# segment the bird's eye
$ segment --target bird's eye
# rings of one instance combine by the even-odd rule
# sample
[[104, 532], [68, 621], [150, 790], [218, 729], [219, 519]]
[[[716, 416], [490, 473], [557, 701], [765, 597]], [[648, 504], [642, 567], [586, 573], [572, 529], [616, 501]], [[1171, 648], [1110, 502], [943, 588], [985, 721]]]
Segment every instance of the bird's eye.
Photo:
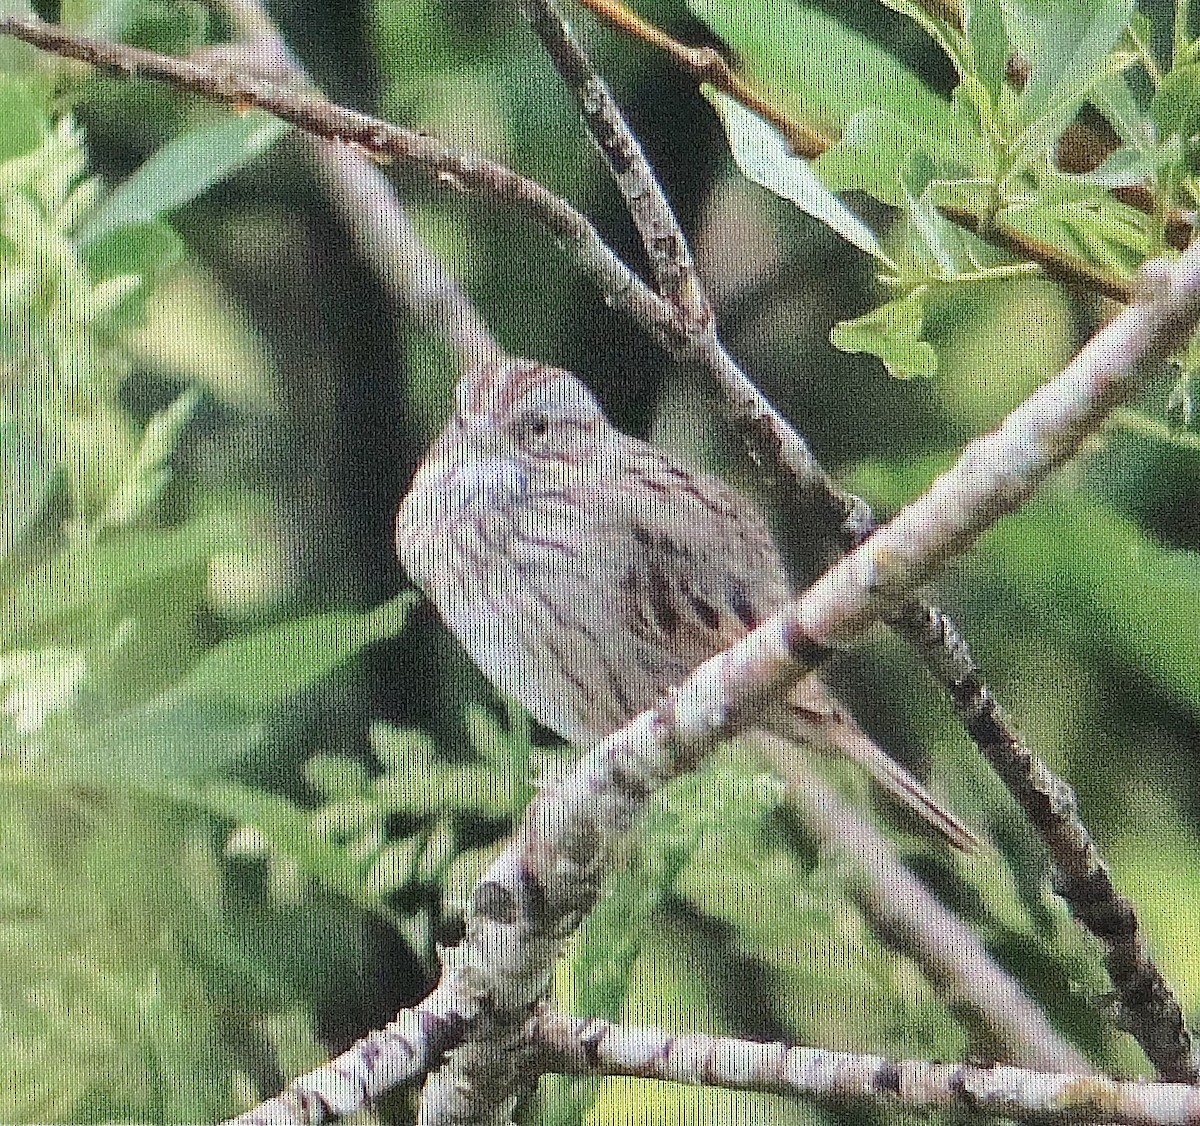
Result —
[[550, 429], [550, 419], [546, 413], [538, 411], [526, 414], [520, 420], [518, 432], [523, 441], [538, 441], [546, 437]]

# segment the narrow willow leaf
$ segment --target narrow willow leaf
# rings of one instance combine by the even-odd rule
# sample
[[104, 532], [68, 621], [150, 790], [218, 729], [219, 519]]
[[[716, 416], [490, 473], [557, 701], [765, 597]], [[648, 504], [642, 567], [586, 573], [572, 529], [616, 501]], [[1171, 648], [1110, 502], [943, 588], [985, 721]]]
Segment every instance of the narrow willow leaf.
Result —
[[1092, 92], [1091, 101], [1109, 123], [1125, 145], [1132, 148], [1141, 149], [1152, 146], [1156, 139], [1151, 120], [1143, 110], [1124, 74], [1111, 76]]
[[141, 518], [158, 499], [170, 478], [169, 462], [177, 447], [181, 436], [200, 401], [200, 394], [194, 389], [188, 389], [171, 404], [155, 413], [148, 422], [132, 461], [127, 467], [99, 522], [102, 527], [118, 527], [130, 524]]
[[192, 670], [182, 687], [199, 696], [217, 695], [237, 700], [247, 708], [263, 709], [278, 705], [333, 670], [370, 643], [399, 634], [416, 599], [410, 591], [366, 613], [336, 612], [303, 618], [225, 642], [211, 649]]
[[1151, 101], [1150, 114], [1160, 134], [1165, 137], [1175, 134], [1186, 139], [1200, 131], [1200, 63], [1176, 67], [1164, 76]]
[[1105, 189], [1124, 187], [1144, 183], [1156, 177], [1160, 170], [1180, 159], [1178, 144], [1141, 148], [1121, 147], [1108, 154], [1098, 167], [1086, 173], [1070, 174], [1056, 173], [1054, 179], [1062, 178], [1081, 185], [1092, 185]]
[[1030, 64], [1030, 77], [1018, 101], [1020, 120], [1028, 131], [1036, 123], [1043, 124], [1030, 135], [1035, 141], [1052, 140], [1086, 98], [1114, 72], [1104, 61], [1128, 25], [1134, 9], [1133, 0], [1016, 0], [1005, 8], [1009, 32], [1016, 48]]
[[948, 103], [889, 52], [819, 8], [792, 0], [687, 0], [691, 11], [737, 52], [740, 67], [773, 104], [804, 123], [841, 129], [855, 114], [870, 107], [891, 115], [940, 155], [958, 154], [962, 160], [973, 161], [983, 150], [978, 138], [962, 130]]
[[193, 200], [213, 185], [257, 157], [278, 140], [288, 127], [278, 119], [257, 111], [234, 114], [192, 129], [172, 139], [148, 159], [128, 178], [118, 186], [88, 218], [79, 234], [80, 243], [86, 246], [111, 231], [129, 225], [146, 224]]
[[961, 77], [965, 77], [973, 72], [965, 53], [963, 37], [954, 27], [913, 0], [883, 0], [886, 6], [910, 18], [926, 31], [934, 41], [940, 47]]
[[172, 780], [212, 778], [227, 773], [231, 764], [254, 751], [265, 737], [276, 710], [376, 641], [400, 633], [415, 598], [410, 592], [366, 613], [334, 612], [288, 622], [212, 646], [178, 681], [148, 701], [122, 709], [105, 709], [99, 700], [93, 715], [51, 730], [29, 751], [86, 779], [121, 779], [154, 788]]
[[987, 92], [994, 112], [999, 109], [1011, 50], [999, 0], [970, 0], [965, 6], [965, 33], [973, 75]]
[[890, 266], [890, 261], [872, 231], [856, 216], [821, 182], [807, 161], [795, 155], [782, 135], [773, 126], [726, 94], [706, 86], [704, 92], [718, 110], [729, 138], [731, 153], [738, 167], [747, 178], [797, 205], [801, 210], [822, 222], [855, 246]]

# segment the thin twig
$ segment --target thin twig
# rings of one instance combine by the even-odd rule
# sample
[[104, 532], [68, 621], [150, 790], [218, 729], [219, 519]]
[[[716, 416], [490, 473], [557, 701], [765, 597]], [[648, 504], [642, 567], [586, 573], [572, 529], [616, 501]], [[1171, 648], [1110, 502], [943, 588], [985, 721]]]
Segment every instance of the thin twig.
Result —
[[579, 0], [583, 5], [618, 29], [666, 53], [698, 83], [707, 83], [726, 93], [777, 128], [797, 155], [814, 158], [833, 145], [834, 139], [807, 125], [796, 121], [776, 107], [733, 69], [718, 51], [710, 47], [694, 47], [683, 44], [618, 0]]
[[954, 624], [934, 607], [909, 605], [887, 620], [911, 640], [938, 681], [951, 687], [950, 695], [967, 730], [1017, 800], [1052, 854], [1055, 891], [1066, 901], [1074, 917], [1103, 943], [1106, 966], [1128, 1027], [1162, 1077], [1172, 1081], [1195, 1083], [1199, 1077], [1182, 1008], [1149, 953], [1132, 902], [1118, 891], [1094, 841], [1079, 817], [1074, 790], [1046, 768], [1019, 739], [984, 681], [970, 651]]
[[[982, 1030], [1004, 1061], [1053, 1071], [1086, 1074], [1093, 1069], [1085, 1056], [1053, 1028], [1042, 1009], [1029, 996], [1020, 983], [995, 962], [971, 928], [954, 915], [904, 866], [883, 834], [831, 788], [808, 771], [799, 783], [787, 787], [789, 800], [824, 852], [840, 856], [850, 867], [850, 892], [879, 934], [886, 934], [935, 984], [951, 1010], [965, 1017], [969, 1026]], [[779, 754], [789, 754], [787, 746], [780, 746]]]
[[702, 292], [687, 240], [634, 134], [628, 129], [606, 82], [592, 67], [551, 0], [520, 0], [521, 6], [555, 66], [576, 99], [591, 136], [620, 189], [647, 254], [659, 293], [679, 310], [681, 321], [689, 336], [705, 330], [712, 322], [712, 310]]
[[662, 188], [606, 84], [572, 36], [554, 0], [521, 0], [521, 4], [557, 70], [581, 107], [583, 120], [596, 146], [603, 155], [640, 234], [648, 257], [665, 263], [656, 273], [662, 283], [683, 291], [697, 313], [685, 322], [687, 333], [675, 352], [706, 367], [720, 388], [733, 420], [753, 447], [772, 467], [781, 467], [790, 492], [800, 489], [807, 522], [816, 522], [822, 532], [855, 542], [863, 536], [869, 514], [862, 502], [839, 488], [818, 464], [807, 444], [764, 398], [720, 343], [703, 284], [693, 263], [688, 241]]
[[912, 1111], [943, 1110], [1036, 1123], [1067, 1124], [1101, 1121], [1139, 1126], [1200, 1126], [1200, 1089], [1184, 1084], [1121, 1082], [1102, 1076], [1049, 1073], [1008, 1066], [981, 1067], [916, 1060], [893, 1061], [882, 1057], [698, 1034], [678, 1035], [659, 1028], [622, 1026], [597, 1018], [576, 1018], [545, 1008], [537, 1013], [535, 1029], [540, 1048], [538, 1066], [545, 1071], [598, 1077], [617, 1075], [818, 1100], [836, 1107], [862, 1108], [896, 1107]]

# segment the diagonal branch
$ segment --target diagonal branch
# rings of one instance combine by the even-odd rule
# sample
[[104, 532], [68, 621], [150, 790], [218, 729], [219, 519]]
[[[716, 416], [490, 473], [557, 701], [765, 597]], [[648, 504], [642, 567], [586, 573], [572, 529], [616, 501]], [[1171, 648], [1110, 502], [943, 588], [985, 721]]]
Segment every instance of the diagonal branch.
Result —
[[963, 1017], [969, 1027], [982, 1030], [1004, 1060], [1063, 1073], [1085, 1074], [1093, 1069], [1085, 1056], [1053, 1028], [1043, 1011], [1016, 980], [996, 962], [970, 927], [945, 907], [901, 861], [884, 835], [835, 791], [809, 772], [801, 783], [788, 787], [789, 802], [799, 810], [806, 827], [819, 840], [822, 853], [840, 854], [853, 870], [850, 893], [875, 928], [915, 962], [937, 987], [949, 1008]]
[[86, 62], [123, 78], [147, 77], [240, 109], [261, 108], [309, 134], [371, 154], [382, 164], [394, 163], [457, 193], [474, 196], [530, 219], [557, 240], [614, 306], [621, 307], [658, 342], [675, 349], [683, 337], [676, 311], [632, 273], [611, 250], [583, 214], [539, 184], [494, 161], [459, 150], [432, 137], [332, 103], [317, 94], [299, 92], [270, 81], [118, 43], [88, 37], [38, 19], [0, 16], [0, 35], [10, 35], [47, 51]]
[[704, 332], [712, 322], [712, 311], [700, 285], [687, 238], [680, 227], [635, 135], [627, 126], [606, 81], [596, 72], [550, 0], [520, 0], [521, 6], [577, 102], [591, 136], [622, 193], [628, 211], [638, 231], [653, 272], [658, 292], [679, 309], [681, 322], [689, 336]]
[[[311, 134], [304, 134], [310, 154], [332, 203], [342, 217], [362, 256], [369, 262], [395, 307], [404, 310], [425, 330], [436, 335], [453, 350], [464, 370], [497, 360], [504, 353], [472, 303], [438, 257], [424, 243], [386, 176], [370, 157], [347, 146], [330, 145]], [[211, 0], [226, 12], [240, 41], [207, 50], [220, 53], [236, 70], [251, 72], [265, 61], [277, 68], [283, 81], [296, 80], [301, 87], [311, 87], [311, 80], [259, 0]], [[249, 65], [237, 66], [238, 58], [247, 58]]]
[[[595, 902], [613, 845], [628, 831], [652, 795], [675, 774], [693, 767], [714, 744], [752, 721], [767, 699], [809, 673], [828, 653], [830, 643], [860, 634], [890, 604], [967, 550], [992, 523], [1027, 500], [1052, 469], [1066, 462], [1103, 423], [1108, 411], [1143, 387], [1155, 361], [1180, 345], [1200, 319], [1200, 245], [1173, 263], [1158, 263], [1143, 300], [1127, 309], [1092, 339], [1065, 371], [1014, 411], [998, 430], [969, 444], [956, 464], [930, 490], [828, 571], [812, 588], [728, 650], [705, 662], [677, 689], [580, 759], [568, 775], [545, 786], [529, 805], [519, 831], [480, 879], [467, 908], [465, 938], [444, 953], [442, 981], [435, 991], [440, 1012], [459, 1022], [461, 1062], [454, 1083], [427, 1083], [422, 1122], [492, 1122], [511, 1112], [517, 1079], [527, 1079], [529, 1060], [518, 1054], [568, 936]], [[241, 1122], [326, 1122], [331, 1106], [296, 1100], [243, 1116]], [[339, 1114], [350, 1110], [348, 1097], [337, 1104]]]

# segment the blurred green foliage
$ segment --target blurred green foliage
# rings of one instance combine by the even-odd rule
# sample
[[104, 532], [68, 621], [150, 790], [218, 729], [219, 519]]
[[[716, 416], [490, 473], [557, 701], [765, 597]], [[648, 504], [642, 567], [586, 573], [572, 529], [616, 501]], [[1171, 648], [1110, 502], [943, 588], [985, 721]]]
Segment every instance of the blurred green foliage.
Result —
[[[571, 759], [488, 689], [405, 585], [390, 555], [390, 514], [426, 441], [441, 425], [456, 374], [443, 344], [393, 309], [295, 145], [270, 118], [223, 111], [142, 83], [106, 79], [0, 39], [0, 465], [5, 481], [0, 550], [0, 774], [6, 1083], [0, 1120], [217, 1119], [257, 1100], [424, 994], [476, 879], [541, 779]], [[1133, 13], [1128, 0], [980, 0], [967, 6], [964, 31], [912, 4], [649, 0], [639, 9], [691, 43], [720, 39], [778, 108], [841, 139], [804, 169], [749, 114], [724, 118], [748, 181], [727, 157], [714, 109], [658, 56], [580, 17], [580, 30], [628, 108], [695, 241], [728, 343], [839, 474], [884, 512], [915, 496], [967, 441], [1060, 367], [1098, 311], [943, 219], [938, 205], [968, 206], [1123, 278], [1164, 246], [1170, 213], [1196, 205], [1197, 46], [1160, 3]], [[1190, 353], [1030, 509], [1004, 522], [939, 586], [1032, 745], [1071, 781], [1190, 1016], [1200, 1002], [1193, 875], [1200, 846], [1199, 496]], [[571, 1011], [640, 1022], [941, 1059], [991, 1047], [855, 903], [853, 862], [819, 847], [748, 752], [733, 746], [659, 797], [558, 970], [557, 999]], [[492, 0], [367, 0], [338, 7], [283, 0], [272, 9], [317, 76], [329, 76], [339, 97], [501, 158], [579, 203], [632, 258], [630, 229], [563, 92], [511, 5]], [[883, 636], [834, 671], [866, 723], [997, 845], [985, 858], [959, 862], [886, 819], [904, 857], [1099, 1067], [1143, 1074], [1145, 1064], [1111, 1017], [1098, 955], [1049, 893], [1043, 852], [902, 646]], [[400, 176], [397, 190], [512, 351], [579, 366], [620, 421], [754, 485], [692, 371], [675, 369], [583, 286], [553, 241], [498, 210], [459, 202]], [[745, 1118], [832, 1123], [837, 1112], [730, 1093], [553, 1079], [526, 1114], [553, 1123]], [[69, 0], [36, 8], [75, 27], [180, 54], [220, 39], [224, 22], [189, 0]], [[1112, 142], [1101, 165], [1063, 172], [1054, 145], [1079, 111]], [[1149, 190], [1146, 213], [1111, 195], [1131, 183]], [[1008, 80], [1013, 49], [1029, 64], [1023, 85]], [[869, 806], [861, 779], [830, 773]], [[405, 1121], [403, 1097], [373, 1113]]]

